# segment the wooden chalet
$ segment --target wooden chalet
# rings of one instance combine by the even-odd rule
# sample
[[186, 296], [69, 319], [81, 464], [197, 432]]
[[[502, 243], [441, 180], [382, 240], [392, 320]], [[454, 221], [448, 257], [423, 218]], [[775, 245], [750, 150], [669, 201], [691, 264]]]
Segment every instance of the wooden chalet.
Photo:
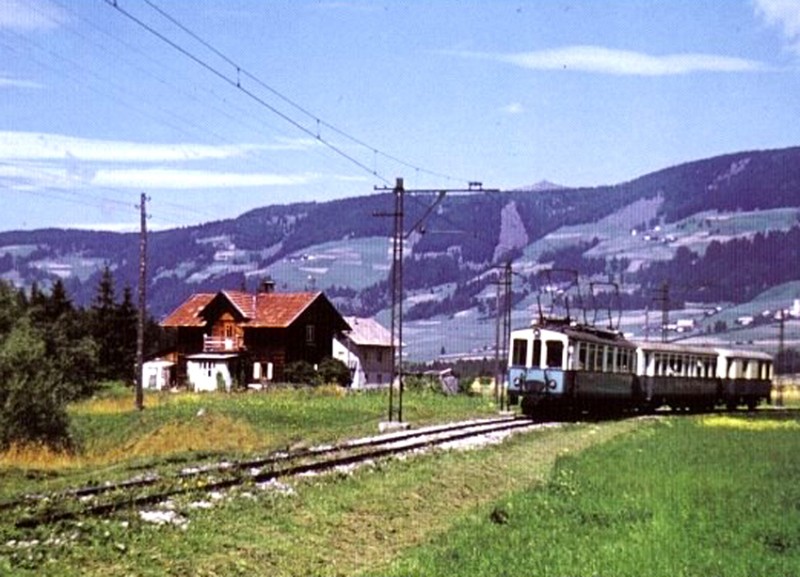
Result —
[[332, 356], [333, 338], [350, 327], [322, 292], [284, 293], [274, 292], [272, 283], [265, 283], [263, 289], [256, 294], [240, 291], [225, 291], [194, 294], [167, 316], [161, 323], [162, 327], [176, 330], [177, 384], [186, 383], [196, 390], [215, 390], [223, 386], [229, 390], [234, 380], [239, 380], [240, 384], [263, 383], [284, 380], [284, 369], [289, 362], [304, 361], [316, 366], [323, 358]]

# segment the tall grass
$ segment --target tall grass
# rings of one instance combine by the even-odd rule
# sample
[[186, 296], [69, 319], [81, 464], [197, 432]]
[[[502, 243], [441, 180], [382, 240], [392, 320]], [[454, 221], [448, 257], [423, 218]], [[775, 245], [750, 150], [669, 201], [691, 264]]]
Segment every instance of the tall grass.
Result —
[[[231, 394], [221, 393], [146, 393], [143, 412], [135, 410], [133, 390], [113, 386], [96, 397], [70, 406], [69, 413], [77, 449], [71, 452], [58, 453], [39, 446], [18, 446], [0, 455], [0, 498], [25, 491], [49, 489], [76, 482], [99, 481], [130, 474], [130, 470], [176, 461], [206, 457], [227, 458], [303, 445], [332, 442], [340, 439], [377, 433], [378, 422], [386, 418], [388, 400], [386, 392], [348, 393], [337, 387], [298, 390], [280, 389], [269, 392]], [[415, 425], [492, 414], [497, 409], [487, 400], [468, 396], [448, 397], [439, 394], [407, 392], [404, 397], [404, 418]]]

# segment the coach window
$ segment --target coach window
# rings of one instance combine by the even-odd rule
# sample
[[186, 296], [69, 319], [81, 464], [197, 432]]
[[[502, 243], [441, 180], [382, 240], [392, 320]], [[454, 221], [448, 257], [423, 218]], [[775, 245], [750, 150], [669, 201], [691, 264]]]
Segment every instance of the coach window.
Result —
[[629, 359], [630, 351], [626, 349], [621, 349], [619, 354], [618, 367], [621, 372], [629, 372]]
[[604, 346], [603, 351], [602, 370], [605, 372], [611, 372], [613, 368], [613, 348], [609, 346]]
[[575, 343], [578, 350], [578, 370], [587, 370], [587, 343]]
[[512, 365], [523, 366], [527, 363], [527, 348], [528, 341], [524, 339], [514, 339], [512, 346]]
[[562, 342], [553, 340], [548, 340], [546, 343], [546, 364], [548, 368], [562, 368], [563, 362], [563, 358], [564, 346]]

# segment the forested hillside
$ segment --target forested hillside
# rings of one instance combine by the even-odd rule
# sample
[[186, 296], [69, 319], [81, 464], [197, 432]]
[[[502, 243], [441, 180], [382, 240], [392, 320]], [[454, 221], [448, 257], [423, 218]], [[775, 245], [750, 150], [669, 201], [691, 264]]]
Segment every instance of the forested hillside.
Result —
[[[671, 167], [618, 185], [576, 189], [526, 190], [447, 196], [428, 213], [437, 196], [407, 193], [405, 201], [406, 245], [405, 288], [418, 295], [408, 308], [412, 318], [425, 318], [489, 304], [483, 296], [492, 282], [489, 273], [496, 264], [510, 260], [530, 278], [524, 290], [534, 290], [537, 282], [531, 271], [546, 267], [575, 269], [585, 277], [610, 278], [626, 283], [626, 299], [633, 307], [651, 288], [665, 281], [695, 286], [698, 299], [741, 301], [774, 284], [795, 279], [798, 237], [796, 210], [800, 205], [800, 148], [732, 154]], [[274, 276], [280, 290], [299, 290], [310, 284], [329, 293], [344, 313], [373, 314], [387, 306], [392, 219], [380, 216], [394, 210], [394, 195], [384, 193], [327, 202], [267, 206], [231, 219], [149, 234], [148, 260], [148, 308], [158, 318], [193, 292], [255, 287], [266, 275]], [[106, 266], [120, 289], [137, 287], [139, 235], [53, 229], [0, 232], [0, 277], [18, 286], [29, 288], [34, 282], [45, 291], [58, 278], [77, 306], [89, 306]], [[650, 207], [633, 213], [630, 206]]]

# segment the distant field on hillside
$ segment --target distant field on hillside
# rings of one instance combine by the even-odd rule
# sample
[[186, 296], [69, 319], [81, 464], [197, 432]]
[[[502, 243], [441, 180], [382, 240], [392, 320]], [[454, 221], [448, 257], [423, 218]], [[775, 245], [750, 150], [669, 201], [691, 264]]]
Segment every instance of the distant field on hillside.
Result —
[[360, 290], [387, 278], [389, 271], [391, 252], [391, 246], [388, 238], [370, 238], [335, 241], [309, 247], [301, 252], [295, 253], [269, 266], [267, 272], [280, 283], [293, 287], [308, 286], [311, 282], [319, 291], [331, 286], [346, 287]]

